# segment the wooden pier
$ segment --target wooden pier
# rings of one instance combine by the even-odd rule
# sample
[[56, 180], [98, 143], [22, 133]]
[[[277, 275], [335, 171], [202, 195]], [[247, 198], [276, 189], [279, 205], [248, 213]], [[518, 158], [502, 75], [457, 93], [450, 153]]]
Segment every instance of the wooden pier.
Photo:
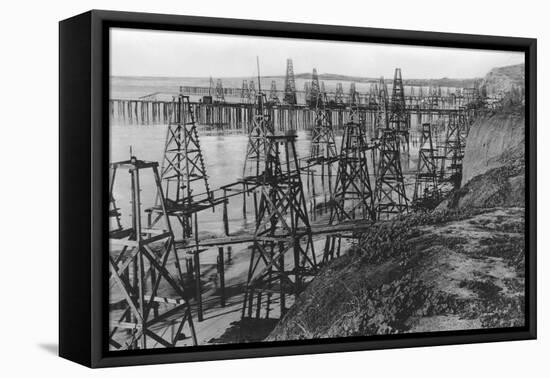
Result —
[[[111, 124], [146, 125], [168, 124], [174, 112], [175, 103], [170, 101], [120, 99], [111, 99], [108, 104]], [[242, 131], [247, 132], [253, 118], [256, 106], [252, 103], [214, 103], [210, 104], [199, 101], [190, 101], [197, 124], [215, 129]], [[315, 118], [316, 108], [304, 105], [266, 104], [276, 131], [298, 130], [309, 130]], [[443, 116], [458, 112], [461, 104], [466, 100], [452, 97], [442, 97], [434, 100], [429, 97], [409, 96], [406, 100], [408, 112], [419, 119], [419, 123]], [[333, 104], [327, 107], [333, 125], [338, 128], [342, 128], [349, 116], [350, 106]], [[363, 103], [357, 106], [358, 112], [364, 115], [367, 127], [374, 125], [374, 119], [378, 108], [376, 104]]]

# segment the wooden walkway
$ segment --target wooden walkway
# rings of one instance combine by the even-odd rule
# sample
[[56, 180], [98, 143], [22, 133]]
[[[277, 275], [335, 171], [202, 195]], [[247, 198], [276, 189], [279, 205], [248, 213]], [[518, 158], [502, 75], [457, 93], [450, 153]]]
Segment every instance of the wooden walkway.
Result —
[[[345, 235], [350, 238], [354, 233], [367, 231], [373, 223], [372, 221], [362, 220], [352, 221], [351, 221], [333, 225], [315, 225], [311, 227], [311, 231], [312, 235]], [[207, 239], [199, 239], [198, 244], [193, 242], [187, 243], [184, 241], [176, 241], [176, 248], [179, 249], [206, 248], [220, 246], [236, 244], [253, 243], [255, 239], [254, 235], [249, 233], [245, 234]], [[289, 237], [288, 233], [274, 236], [278, 241]], [[306, 233], [305, 229], [301, 230], [297, 230], [297, 234]]]

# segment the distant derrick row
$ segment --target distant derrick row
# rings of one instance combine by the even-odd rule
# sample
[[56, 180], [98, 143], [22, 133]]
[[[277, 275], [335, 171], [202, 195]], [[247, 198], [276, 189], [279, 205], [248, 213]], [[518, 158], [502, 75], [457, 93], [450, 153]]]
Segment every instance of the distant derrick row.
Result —
[[[109, 344], [113, 349], [135, 349], [198, 344], [189, 299], [195, 299], [197, 321], [203, 321], [200, 253], [205, 251], [198, 236], [198, 212], [223, 205], [225, 232], [228, 236], [227, 203], [231, 196], [252, 194], [254, 199], [254, 229], [249, 267], [242, 302], [242, 318], [283, 317], [289, 296], [297, 298], [321, 266], [339, 255], [342, 238], [353, 237], [348, 231], [332, 232], [328, 227], [321, 261], [317, 260], [302, 178], [319, 167], [327, 169], [330, 196], [328, 226], [359, 222], [373, 222], [409, 211], [430, 209], [440, 201], [442, 184], [460, 185], [465, 142], [474, 109], [464, 107], [446, 117], [444, 146], [434, 146], [432, 125], [422, 124], [412, 203], [408, 199], [401, 165], [402, 153], [409, 154], [410, 115], [408, 111], [400, 68], [395, 69], [391, 97], [384, 78], [370, 89], [366, 101], [372, 109], [372, 140], [367, 140], [367, 119], [354, 83], [350, 87], [347, 101], [341, 83], [337, 85], [334, 100], [329, 100], [323, 83], [314, 68], [311, 82], [305, 82], [306, 100], [314, 110], [310, 156], [303, 160], [297, 158], [295, 133], [276, 133], [269, 107], [281, 103], [297, 105], [295, 81], [292, 61], [288, 59], [283, 98], [278, 95], [275, 80], [271, 84], [268, 96], [252, 81], [242, 83], [241, 102], [253, 105], [255, 110], [249, 130], [242, 180], [222, 187], [223, 196], [216, 198], [209, 184], [192, 105], [182, 89], [173, 103], [160, 174], [157, 163], [145, 162], [136, 158], [111, 164], [109, 204], [111, 250], [109, 257], [111, 284], [118, 287], [122, 298], [111, 298]], [[120, 167], [129, 171], [131, 182], [131, 226], [125, 227], [115, 198], [116, 174]], [[144, 210], [141, 206], [140, 171], [152, 171], [157, 196], [155, 205]], [[334, 105], [344, 105], [349, 105], [339, 152], [336, 145], [331, 113]], [[225, 91], [220, 80], [210, 79], [209, 95], [217, 104], [225, 101]], [[225, 305], [223, 286], [224, 256], [220, 247], [217, 269], [222, 280], [221, 303]], [[184, 273], [175, 246], [187, 250]], [[168, 287], [173, 297], [160, 296]], [[333, 164], [337, 170], [334, 182], [331, 175]], [[179, 230], [182, 240], [176, 243], [175, 235]], [[142, 225], [143, 215], [147, 215], [147, 226]], [[430, 91], [440, 96], [440, 89]], [[174, 267], [168, 267], [168, 261], [173, 261]], [[247, 203], [243, 198], [243, 214]], [[194, 288], [193, 295], [188, 292], [189, 287]], [[242, 184], [242, 190], [234, 189]]]

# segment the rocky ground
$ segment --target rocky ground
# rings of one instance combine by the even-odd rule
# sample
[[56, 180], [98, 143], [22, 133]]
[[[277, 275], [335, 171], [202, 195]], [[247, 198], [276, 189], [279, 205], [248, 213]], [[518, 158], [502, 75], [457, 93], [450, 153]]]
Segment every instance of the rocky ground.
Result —
[[524, 321], [524, 208], [493, 208], [449, 211], [415, 215], [378, 224], [370, 231], [364, 234], [357, 246], [346, 255], [331, 262], [309, 286], [296, 303], [266, 340], [279, 340], [436, 331], [522, 326]]

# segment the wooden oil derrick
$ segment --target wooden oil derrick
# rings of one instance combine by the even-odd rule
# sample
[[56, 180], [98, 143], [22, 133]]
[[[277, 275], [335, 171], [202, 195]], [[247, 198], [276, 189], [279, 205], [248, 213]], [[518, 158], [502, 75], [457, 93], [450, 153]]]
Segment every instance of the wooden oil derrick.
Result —
[[410, 115], [406, 107], [405, 97], [401, 71], [400, 67], [395, 69], [389, 112], [389, 127], [396, 131], [397, 146], [405, 156], [405, 164], [408, 169], [410, 158], [410, 147], [409, 143], [410, 121]]
[[336, 145], [330, 111], [327, 107], [326, 95], [320, 95], [315, 108], [315, 117], [314, 124], [312, 128], [311, 148], [310, 155], [310, 160], [319, 163], [334, 161], [337, 157]]
[[[161, 179], [164, 185], [164, 197], [166, 201], [166, 210], [170, 216], [174, 216], [181, 225], [184, 239], [192, 234], [192, 225], [191, 218], [194, 213], [211, 207], [215, 205], [210, 189], [199, 137], [195, 122], [194, 114], [188, 96], [180, 95], [174, 105], [175, 110], [172, 115], [173, 121], [168, 125], [161, 171]], [[148, 210], [150, 214], [149, 221], [150, 225], [154, 225], [165, 214], [158, 197], [155, 206]]]
[[311, 92], [310, 85], [310, 83], [306, 82], [304, 84], [304, 93], [305, 97], [306, 105], [309, 105], [309, 100]]
[[293, 65], [292, 59], [287, 59], [286, 73], [285, 80], [285, 84], [283, 102], [290, 105], [296, 105], [297, 103], [296, 89]]
[[274, 304], [273, 295], [278, 295], [281, 312], [281, 317], [285, 310], [286, 295], [298, 296], [303, 289], [307, 280], [315, 274], [317, 264], [316, 263], [311, 231], [295, 146], [296, 135], [269, 135], [267, 139], [267, 155], [263, 171], [256, 179], [257, 190], [260, 196], [246, 288], [242, 310], [242, 317], [269, 317]]
[[320, 95], [323, 96], [321, 97], [325, 99], [327, 98], [326, 94], [327, 96], [326, 90], [325, 83], [326, 82], [322, 81], [320, 83]]
[[[188, 97], [180, 94], [174, 106], [173, 121], [168, 125], [161, 171], [161, 180], [164, 185], [164, 191], [163, 196], [157, 196], [156, 204], [151, 208], [147, 209], [149, 227], [153, 227], [166, 215], [177, 220], [181, 227], [182, 239], [187, 240], [193, 239], [198, 245], [198, 213], [206, 209], [210, 209], [225, 202], [224, 198], [215, 199], [210, 190], [208, 179], [193, 111]], [[202, 321], [202, 305], [200, 271], [200, 251], [198, 247], [192, 251], [195, 269], [194, 274], [195, 278], [198, 321]]]
[[[109, 269], [110, 293], [109, 345], [113, 350], [128, 349], [142, 349], [160, 347], [172, 348], [182, 344], [187, 338], [191, 345], [198, 345], [190, 308], [182, 283], [182, 276], [175, 248], [174, 237], [158, 170], [158, 163], [141, 161], [132, 156], [129, 161], [123, 161], [111, 164], [112, 173], [111, 184], [113, 184], [118, 169], [123, 169], [130, 173], [131, 185], [131, 226], [110, 231]], [[142, 227], [141, 189], [140, 181], [145, 171], [152, 172], [157, 194], [160, 200], [162, 222], [158, 222], [156, 227]], [[175, 262], [175, 271], [170, 272], [168, 266], [169, 258]], [[113, 198], [114, 185], [110, 185], [110, 198]], [[170, 293], [169, 298], [163, 293]]]
[[266, 160], [266, 146], [268, 142], [267, 137], [274, 134], [274, 126], [269, 112], [265, 105], [267, 99], [264, 93], [260, 92], [256, 97], [256, 110], [251, 127], [248, 134], [248, 144], [243, 169], [243, 178], [246, 179], [249, 177], [255, 178], [261, 174]]
[[307, 103], [309, 107], [315, 107], [320, 96], [321, 91], [320, 86], [319, 79], [316, 68], [313, 68], [311, 84], [309, 90], [309, 95], [307, 98]]
[[256, 101], [257, 99], [257, 91], [256, 89], [254, 80], [250, 80], [249, 85], [249, 92], [251, 100], [252, 101]]
[[379, 155], [376, 179], [375, 196], [377, 219], [382, 219], [384, 216], [389, 218], [391, 214], [403, 213], [408, 211], [408, 200], [406, 194], [401, 165], [399, 135], [396, 129], [390, 128], [382, 130], [378, 145]]
[[332, 193], [333, 173], [333, 167], [338, 158], [334, 133], [332, 122], [331, 111], [327, 106], [328, 104], [326, 94], [320, 94], [315, 110], [315, 118], [313, 122], [312, 131], [310, 155], [308, 161], [312, 166], [308, 169], [306, 179], [308, 194], [311, 189], [312, 211], [315, 218], [316, 192], [315, 176], [320, 176], [323, 189], [325, 188], [325, 183], [328, 183], [328, 193]]
[[389, 99], [388, 90], [387, 86], [383, 77], [381, 77], [377, 89], [378, 89], [376, 99], [376, 110], [374, 124], [375, 137], [378, 138], [382, 135], [382, 131], [389, 128], [389, 119], [388, 115]]
[[247, 104], [252, 102], [253, 100], [253, 98], [251, 98], [250, 91], [248, 86], [248, 82], [245, 78], [242, 83], [241, 96], [241, 103], [243, 103]]
[[412, 207], [419, 210], [431, 210], [439, 203], [440, 197], [438, 182], [438, 174], [437, 169], [436, 154], [438, 150], [435, 147], [432, 139], [431, 124], [427, 123], [422, 124], [419, 152], [414, 193], [412, 203]]
[[437, 91], [437, 87], [433, 86], [430, 86], [429, 89], [429, 105], [430, 109], [438, 109], [439, 107], [439, 97]]
[[221, 79], [217, 79], [215, 91], [215, 100], [218, 102], [225, 102], [225, 93], [223, 87], [222, 81]]
[[342, 83], [338, 82], [336, 86], [335, 97], [335, 103], [340, 105], [343, 104], [344, 104], [344, 93]]
[[353, 81], [351, 84], [350, 82], [349, 99], [349, 104], [352, 105], [352, 106], [360, 103], [360, 96], [356, 89], [356, 85]]
[[377, 99], [379, 91], [378, 88], [378, 84], [374, 83], [376, 84], [371, 84], [369, 87], [367, 101], [367, 105], [372, 106], [376, 106], [377, 104]]
[[454, 188], [459, 188], [462, 178], [462, 164], [464, 156], [466, 138], [468, 125], [464, 108], [461, 108], [458, 114], [454, 113], [450, 115], [447, 126], [442, 159], [440, 176], [442, 181], [450, 182]]
[[214, 81], [212, 77], [210, 77], [209, 82], [209, 88], [208, 95], [212, 97], [213, 96], [214, 96], [216, 89], [215, 90], [215, 85]]
[[277, 91], [276, 82], [275, 80], [272, 80], [270, 89], [269, 94], [269, 103], [272, 104], [277, 104], [280, 102], [279, 99]]
[[[358, 118], [357, 112], [353, 111], [350, 117], [350, 121], [345, 125], [339, 158], [337, 175], [334, 189], [331, 199], [331, 209], [329, 223], [331, 225], [354, 220], [359, 218], [376, 221], [376, 212], [374, 204], [374, 196], [371, 185], [368, 164], [368, 151], [373, 148], [368, 145], [363, 126], [357, 122]], [[323, 257], [323, 264], [340, 254], [340, 242], [341, 236], [327, 236]]]
[[410, 126], [410, 118], [406, 108], [403, 84], [400, 67], [395, 69], [389, 112], [389, 123], [391, 128], [397, 131], [398, 135], [402, 135], [408, 145], [408, 137]]

